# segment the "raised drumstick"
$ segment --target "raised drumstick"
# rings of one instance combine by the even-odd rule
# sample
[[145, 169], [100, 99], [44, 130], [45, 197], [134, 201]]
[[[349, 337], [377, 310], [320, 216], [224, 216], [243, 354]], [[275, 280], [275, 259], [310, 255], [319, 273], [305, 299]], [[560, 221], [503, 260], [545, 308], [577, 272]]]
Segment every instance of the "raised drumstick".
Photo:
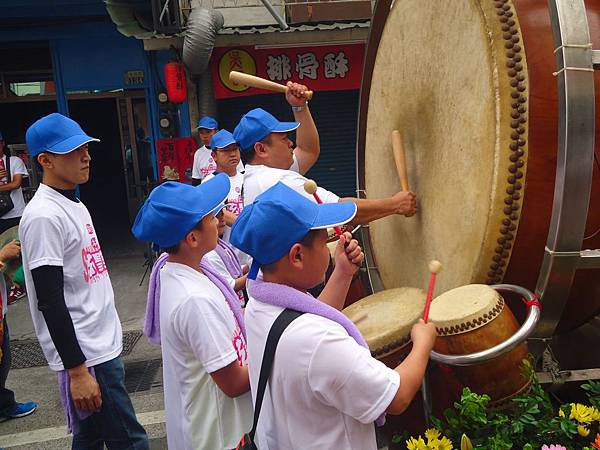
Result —
[[405, 153], [400, 132], [397, 130], [393, 130], [392, 135], [392, 144], [394, 157], [398, 175], [401, 185], [403, 191], [410, 191], [407, 174], [406, 164]]
[[[318, 204], [322, 204], [323, 203], [317, 193], [317, 185], [315, 181], [310, 179], [308, 179], [304, 184], [304, 189], [308, 194], [313, 195]], [[336, 233], [339, 237], [341, 237], [343, 233], [342, 233], [341, 229], [337, 226], [335, 226], [334, 229]]]
[[425, 323], [427, 323], [435, 285], [437, 272], [438, 274], [442, 267], [440, 262], [436, 260], [429, 261], [428, 267], [431, 274], [429, 284], [425, 307], [423, 315], [423, 319]]
[[[230, 81], [251, 87], [285, 93], [287, 92], [287, 86], [262, 78], [237, 71], [231, 71], [229, 75]], [[313, 95], [313, 91], [308, 90], [304, 92], [304, 96], [307, 100], [311, 100]]]

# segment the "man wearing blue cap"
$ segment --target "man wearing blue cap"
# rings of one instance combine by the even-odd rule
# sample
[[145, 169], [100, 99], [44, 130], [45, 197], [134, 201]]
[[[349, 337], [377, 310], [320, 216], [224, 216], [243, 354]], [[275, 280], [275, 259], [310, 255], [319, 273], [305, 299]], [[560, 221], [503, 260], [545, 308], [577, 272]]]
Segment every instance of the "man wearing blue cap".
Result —
[[[354, 218], [357, 208], [352, 202], [315, 204], [282, 183], [278, 183], [245, 208], [233, 225], [231, 242], [254, 258], [248, 277], [248, 292], [251, 298], [245, 313], [247, 328], [251, 390], [255, 397], [267, 335], [274, 322], [285, 308], [303, 313], [292, 322], [281, 335], [270, 374], [257, 428], [258, 446], [261, 450], [292, 449], [338, 449], [377, 450], [373, 421], [381, 424], [385, 414], [400, 414], [408, 405], [420, 387], [436, 335], [435, 324], [419, 322], [412, 329], [412, 352], [394, 371], [373, 358], [364, 339], [354, 324], [340, 311], [353, 275], [364, 258], [359, 246], [349, 233], [344, 233], [335, 251], [335, 269], [318, 299], [309, 294], [307, 290], [322, 282], [329, 262], [326, 228], [345, 224]], [[262, 279], [256, 279], [259, 267], [262, 271]]]
[[88, 182], [91, 158], [88, 151], [88, 143], [99, 140], [87, 135], [76, 122], [58, 113], [53, 113], [38, 120], [27, 130], [26, 141], [30, 155], [43, 170], [42, 183], [25, 209], [21, 222], [19, 234], [22, 245], [23, 266], [31, 313], [38, 340], [51, 369], [57, 372], [61, 399], [66, 413], [68, 430], [73, 433], [73, 449], [101, 448], [105, 443], [108, 448], [121, 449], [148, 449], [148, 440], [144, 429], [138, 422], [124, 383], [124, 368], [120, 355], [122, 351], [122, 330], [115, 306], [113, 290], [101, 249], [89, 212], [75, 195], [76, 186]]
[[160, 342], [162, 350], [165, 405], [168, 445], [170, 449], [185, 450], [218, 450], [235, 448], [241, 436], [251, 428], [252, 407], [250, 398], [244, 321], [239, 299], [227, 283], [202, 257], [216, 248], [218, 238], [216, 214], [222, 209], [230, 187], [228, 176], [220, 174], [196, 187], [180, 183], [168, 182], [154, 189], [136, 217], [132, 230], [137, 239], [155, 242], [166, 251], [168, 256], [159, 272], [159, 296], [154, 295], [153, 320], [154, 342]]
[[[300, 147], [300, 134], [304, 124], [296, 116], [297, 122], [281, 122], [265, 110], [258, 107], [245, 114], [236, 127], [233, 134], [245, 154], [244, 205], [251, 204], [257, 197], [278, 182], [282, 182], [297, 192], [314, 201], [313, 196], [305, 192], [304, 185], [307, 180], [304, 175], [316, 161], [317, 153], [315, 158], [306, 158]], [[389, 198], [379, 199], [342, 198], [319, 186], [316, 192], [324, 203], [333, 203], [341, 201], [353, 201], [359, 209], [352, 223], [365, 224], [374, 220], [395, 214], [410, 216], [416, 213], [416, 198], [413, 192], [399, 192]], [[298, 145], [295, 149], [287, 134], [297, 129]], [[314, 127], [311, 117], [310, 124]]]
[[[227, 201], [226, 207], [223, 211], [226, 227], [223, 238], [227, 243], [229, 240], [231, 226], [237, 217], [242, 211], [244, 202], [243, 191], [244, 171], [239, 171], [239, 164], [241, 159], [239, 147], [232, 134], [228, 131], [223, 129], [218, 132], [212, 137], [211, 142], [212, 156], [218, 168], [204, 179], [206, 181], [213, 177], [218, 173], [224, 173], [228, 175], [230, 179], [231, 186]], [[239, 250], [236, 253], [242, 264], [246, 264], [249, 257]]]

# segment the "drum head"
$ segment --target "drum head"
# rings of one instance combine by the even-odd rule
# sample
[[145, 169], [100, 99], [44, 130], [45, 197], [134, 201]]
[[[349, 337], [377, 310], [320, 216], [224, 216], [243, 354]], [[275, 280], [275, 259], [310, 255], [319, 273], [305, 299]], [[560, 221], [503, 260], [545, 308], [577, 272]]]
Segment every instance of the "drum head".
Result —
[[[427, 261], [439, 259], [445, 268], [438, 278], [438, 293], [468, 283], [498, 282], [510, 257], [511, 241], [516, 232], [522, 184], [526, 163], [517, 141], [526, 138], [527, 115], [524, 106], [528, 93], [524, 52], [520, 48], [517, 78], [509, 78], [505, 45], [516, 46], [504, 40], [503, 24], [496, 13], [494, 3], [474, 0], [439, 1], [431, 0], [405, 0], [394, 2], [384, 25], [374, 63], [368, 99], [364, 149], [359, 147], [359, 169], [367, 198], [386, 198], [401, 190], [391, 147], [391, 132], [397, 128], [403, 136], [410, 187], [417, 195], [419, 213], [413, 217], [393, 216], [371, 223], [369, 234], [374, 259], [385, 288], [407, 285], [427, 286]], [[516, 15], [510, 19], [514, 24], [511, 29], [519, 30]], [[507, 189], [515, 195], [507, 197]]]
[[409, 342], [411, 327], [416, 323], [423, 313], [426, 296], [425, 292], [417, 288], [405, 287], [381, 291], [375, 294], [368, 296], [341, 311], [352, 320], [362, 317], [366, 317], [358, 321], [357, 326], [368, 344], [372, 354], [378, 358], [391, 354]]
[[431, 304], [430, 319], [435, 323], [440, 335], [453, 335], [468, 332], [483, 326], [498, 316], [504, 307], [504, 301], [497, 291], [487, 285], [479, 284], [473, 284], [453, 289], [435, 298]]

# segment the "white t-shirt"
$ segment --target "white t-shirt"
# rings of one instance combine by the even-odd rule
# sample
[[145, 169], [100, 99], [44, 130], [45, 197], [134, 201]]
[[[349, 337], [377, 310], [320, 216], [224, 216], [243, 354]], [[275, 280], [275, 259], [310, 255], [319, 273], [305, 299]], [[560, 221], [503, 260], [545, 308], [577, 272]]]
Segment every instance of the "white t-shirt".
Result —
[[[231, 275], [222, 259], [216, 251], [213, 250], [204, 255], [204, 256], [212, 266], [225, 280], [234, 291], [236, 279]], [[240, 299], [240, 302], [243, 304], [245, 300], [242, 292], [238, 290], [237, 294]]]
[[[232, 177], [229, 177], [231, 186], [227, 199], [226, 209], [234, 214], [238, 215], [242, 212], [244, 205], [243, 193], [244, 173], [239, 171]], [[249, 255], [234, 247], [235, 252], [242, 265], [249, 264], [250, 259]], [[230, 226], [226, 226], [222, 239], [230, 243], [231, 228]], [[207, 181], [215, 176], [212, 173], [203, 180]]]
[[51, 369], [57, 371], [65, 369], [53, 343], [43, 316], [37, 307], [38, 301], [30, 270], [46, 265], [63, 267], [65, 303], [71, 317], [77, 338], [89, 368], [118, 357], [122, 350], [122, 333], [121, 324], [115, 307], [113, 290], [107, 269], [89, 212], [82, 202], [76, 203], [44, 184], [40, 184], [39, 188], [25, 209], [19, 227], [24, 274], [33, 323], [40, 344]]
[[[15, 207], [4, 215], [0, 217], [0, 219], [5, 219], [21, 217], [25, 208], [25, 203], [21, 186], [19, 188], [12, 190], [10, 194], [14, 206]], [[14, 180], [15, 175], [19, 174], [24, 177], [28, 177], [28, 173], [24, 162], [18, 156], [11, 156], [10, 161], [11, 181]], [[0, 180], [0, 184], [7, 184], [8, 182], [7, 177]], [[5, 168], [6, 168], [6, 155], [1, 158]]]
[[250, 393], [232, 399], [221, 391], [209, 374], [237, 361], [242, 365], [247, 365], [247, 352], [245, 340], [223, 295], [209, 280], [206, 276], [186, 265], [168, 262], [160, 272], [161, 291], [160, 296], [160, 323], [163, 364], [164, 392], [168, 446], [174, 450], [191, 450], [208, 449], [215, 450], [235, 448], [243, 434], [251, 429], [253, 415]]
[[[261, 450], [311, 449], [316, 450], [340, 448], [351, 450], [377, 450], [374, 422], [386, 410], [397, 392], [401, 380], [398, 373], [371, 357], [369, 350], [357, 344], [342, 326], [328, 319], [311, 314], [304, 314], [293, 321], [285, 330], [278, 345], [271, 375], [267, 385], [258, 424], [257, 443]], [[271, 326], [283, 309], [251, 299], [245, 311], [249, 358], [250, 380], [253, 399], [255, 398], [266, 339]]]
[[[203, 180], [209, 175], [213, 173], [217, 168], [216, 164], [211, 154], [211, 150], [204, 145], [195, 151], [192, 170], [192, 178]], [[240, 159], [237, 168], [237, 172], [244, 172], [244, 166]]]
[[[308, 179], [299, 173], [299, 165], [296, 157], [294, 154], [294, 160], [291, 167], [287, 170], [268, 167], [264, 165], [256, 165], [248, 164], [245, 166], [244, 187], [244, 205], [248, 205], [254, 202], [257, 197], [280, 181], [297, 192], [316, 202], [313, 195], [308, 194], [304, 189], [304, 184]], [[317, 193], [324, 203], [335, 203], [339, 201], [339, 197], [335, 194], [318, 186]]]
[[4, 276], [1, 272], [0, 275], [0, 293], [2, 296], [2, 317], [3, 319], [6, 315], [8, 306], [7, 299], [8, 294], [7, 290], [6, 281]]

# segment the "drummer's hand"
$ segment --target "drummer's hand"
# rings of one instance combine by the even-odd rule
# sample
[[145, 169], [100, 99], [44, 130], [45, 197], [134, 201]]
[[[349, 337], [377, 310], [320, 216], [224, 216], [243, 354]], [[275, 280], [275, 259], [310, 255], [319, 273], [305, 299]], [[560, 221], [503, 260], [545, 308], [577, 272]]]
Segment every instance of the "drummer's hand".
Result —
[[246, 264], [245, 263], [242, 267], [242, 274], [245, 275], [249, 272], [249, 266]]
[[356, 239], [353, 239], [350, 232], [343, 233], [338, 242], [335, 253], [335, 270], [341, 270], [343, 273], [351, 276], [356, 272], [364, 259], [364, 254]]
[[409, 217], [413, 215], [417, 212], [416, 199], [416, 195], [412, 192], [400, 191], [393, 196], [392, 199], [394, 203], [395, 214], [400, 214]]
[[19, 241], [13, 240], [0, 249], [0, 261], [5, 262], [19, 257], [20, 251], [20, 245]]
[[413, 348], [420, 348], [428, 352], [432, 350], [434, 344], [437, 336], [437, 333], [435, 325], [432, 321], [424, 322], [423, 319], [419, 319], [419, 322], [412, 326], [411, 333], [411, 339], [413, 343]]
[[307, 99], [303, 93], [309, 89], [304, 85], [288, 81], [287, 84], [286, 99], [290, 106], [305, 106]]

